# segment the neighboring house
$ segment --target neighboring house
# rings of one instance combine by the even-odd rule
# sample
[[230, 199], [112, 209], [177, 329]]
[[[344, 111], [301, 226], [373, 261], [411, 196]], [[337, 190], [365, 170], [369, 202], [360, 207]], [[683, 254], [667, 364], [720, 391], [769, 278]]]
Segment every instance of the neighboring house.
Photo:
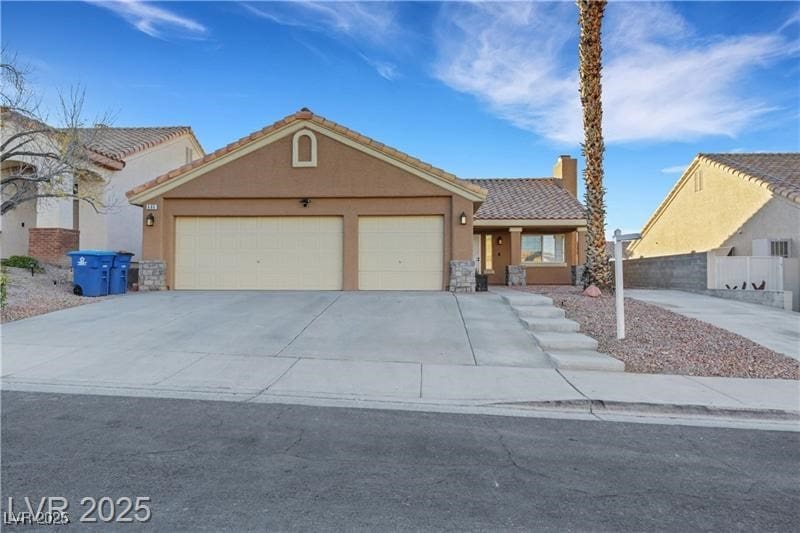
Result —
[[[90, 157], [91, 165], [75, 182], [76, 187], [105, 187], [101, 193], [106, 207], [99, 212], [87, 203], [69, 199], [41, 199], [22, 204], [2, 217], [0, 247], [3, 258], [13, 255], [30, 255], [47, 262], [64, 262], [66, 252], [77, 248], [123, 250], [134, 253], [134, 262], [141, 256], [141, 208], [129, 204], [124, 197], [125, 191], [158, 175], [203, 156], [204, 151], [189, 127], [99, 127], [82, 129], [78, 132]], [[3, 137], [25, 122], [13, 112], [3, 111]], [[25, 161], [3, 161], [4, 169], [16, 165], [38, 165], [35, 158]]]
[[478, 259], [496, 284], [504, 282], [505, 266], [527, 264], [530, 282], [569, 282], [571, 267], [580, 261], [578, 230], [585, 226], [582, 208], [575, 198], [576, 161], [562, 157], [556, 167], [565, 180], [464, 180], [346, 128], [304, 109], [202, 158], [128, 191], [129, 202], [143, 207], [143, 259], [139, 276], [143, 288], [211, 289], [439, 290], [474, 289], [473, 260]]
[[[800, 251], [800, 153], [728, 153], [702, 154], [697, 155], [667, 196], [643, 227], [641, 240], [630, 243], [629, 258], [651, 258], [708, 251], [714, 257], [740, 256], [785, 258], [770, 262], [762, 260], [741, 261], [743, 274], [732, 275], [731, 281], [716, 279], [725, 274], [722, 270], [708, 272], [708, 288], [724, 288], [725, 284], [741, 286], [746, 269], [774, 264], [783, 270], [783, 290], [793, 290], [796, 310], [800, 281], [800, 268], [797, 258]], [[752, 276], [748, 288], [770, 276], [766, 273]], [[768, 290], [782, 283], [778, 281], [766, 284]], [[727, 265], [723, 259], [718, 265]]]

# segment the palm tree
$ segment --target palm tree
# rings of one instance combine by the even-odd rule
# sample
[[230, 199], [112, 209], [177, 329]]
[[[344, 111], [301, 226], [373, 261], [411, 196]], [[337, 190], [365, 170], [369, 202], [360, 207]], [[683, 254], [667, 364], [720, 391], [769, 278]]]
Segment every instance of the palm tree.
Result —
[[583, 279], [584, 287], [594, 284], [601, 288], [609, 288], [611, 284], [611, 272], [606, 251], [605, 228], [605, 209], [603, 179], [603, 164], [604, 144], [602, 132], [601, 70], [602, 62], [601, 30], [606, 0], [577, 0], [579, 11], [580, 36], [579, 41], [579, 61], [580, 95], [583, 112], [584, 142], [582, 146], [585, 162], [584, 176], [585, 184], [585, 198], [587, 209], [587, 256]]

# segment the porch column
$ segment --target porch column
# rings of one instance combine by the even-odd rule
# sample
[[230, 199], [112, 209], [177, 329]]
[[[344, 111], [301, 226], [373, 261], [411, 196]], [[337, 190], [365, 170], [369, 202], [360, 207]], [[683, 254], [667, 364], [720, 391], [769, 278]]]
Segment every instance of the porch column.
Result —
[[509, 227], [510, 237], [510, 265], [521, 265], [521, 237], [522, 227]]

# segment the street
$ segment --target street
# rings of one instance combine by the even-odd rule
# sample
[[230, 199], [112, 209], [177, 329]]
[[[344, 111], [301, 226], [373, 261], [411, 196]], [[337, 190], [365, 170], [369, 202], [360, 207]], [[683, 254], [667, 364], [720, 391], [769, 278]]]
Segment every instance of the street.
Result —
[[[454, 530], [651, 531], [655, 530], [788, 531], [800, 522], [800, 433], [582, 421], [166, 399], [4, 392], [2, 396], [2, 477], [3, 511], [10, 496], [20, 506], [23, 498], [66, 497], [73, 529], [83, 511], [81, 497], [149, 497], [152, 514], [146, 528], [161, 531], [346, 530]], [[98, 523], [96, 528], [130, 530], [144, 524]]]

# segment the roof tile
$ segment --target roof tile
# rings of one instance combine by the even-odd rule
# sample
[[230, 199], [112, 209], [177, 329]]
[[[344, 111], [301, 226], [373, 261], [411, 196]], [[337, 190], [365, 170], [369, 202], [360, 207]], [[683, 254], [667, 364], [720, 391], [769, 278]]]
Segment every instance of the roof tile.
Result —
[[586, 217], [584, 206], [564, 188], [560, 180], [556, 178], [502, 178], [500, 179], [474, 179], [469, 181], [488, 190], [488, 197], [475, 214], [475, 219], [509, 220], [516, 219], [581, 219]]
[[796, 202], [800, 202], [800, 152], [790, 153], [702, 153], [698, 156], [725, 166], [733, 170], [746, 175], [766, 185], [768, 189], [779, 195]]

